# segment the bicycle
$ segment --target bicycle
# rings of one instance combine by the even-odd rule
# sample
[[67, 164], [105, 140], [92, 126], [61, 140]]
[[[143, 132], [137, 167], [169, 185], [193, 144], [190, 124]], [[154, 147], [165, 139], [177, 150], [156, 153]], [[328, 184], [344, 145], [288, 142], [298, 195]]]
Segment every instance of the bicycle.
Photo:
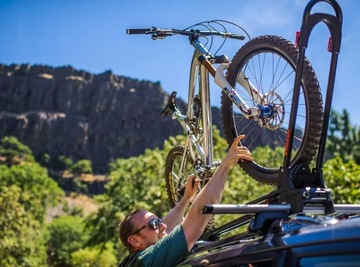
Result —
[[[201, 187], [207, 182], [220, 162], [213, 159], [212, 126], [212, 118], [210, 102], [210, 89], [209, 78], [211, 74], [215, 82], [221, 89], [221, 112], [224, 134], [229, 146], [237, 135], [245, 134], [242, 144], [251, 150], [254, 158], [254, 162], [242, 162], [238, 163], [252, 178], [262, 183], [277, 185], [282, 166], [281, 157], [289, 151], [284, 151], [288, 133], [289, 116], [292, 101], [293, 83], [296, 72], [297, 48], [289, 40], [273, 35], [264, 35], [252, 39], [243, 28], [231, 22], [220, 20], [213, 20], [196, 24], [184, 29], [167, 29], [154, 27], [143, 29], [127, 29], [127, 34], [149, 34], [153, 40], [162, 39], [175, 35], [187, 36], [194, 49], [190, 67], [190, 72], [187, 109], [186, 114], [182, 114], [176, 103], [176, 92], [171, 93], [168, 103], [161, 113], [163, 116], [169, 115], [178, 120], [187, 136], [185, 144], [171, 149], [167, 155], [165, 174], [167, 190], [172, 208], [182, 196], [186, 180], [189, 174], [194, 173], [201, 179]], [[295, 163], [309, 164], [315, 155], [319, 142], [323, 117], [322, 98], [316, 75], [309, 61], [305, 59], [296, 118], [296, 126], [291, 154], [290, 165], [295, 167]], [[218, 49], [214, 54], [210, 53], [215, 35], [224, 38], [223, 45], [227, 39], [244, 40], [247, 36], [249, 40], [237, 51], [230, 62], [226, 55], [217, 55]], [[228, 25], [237, 26], [244, 34], [233, 34], [226, 29]]]

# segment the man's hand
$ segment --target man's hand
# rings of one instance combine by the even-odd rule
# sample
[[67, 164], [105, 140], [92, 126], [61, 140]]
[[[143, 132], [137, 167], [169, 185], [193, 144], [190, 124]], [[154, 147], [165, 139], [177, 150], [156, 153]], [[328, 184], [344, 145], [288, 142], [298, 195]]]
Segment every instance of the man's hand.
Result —
[[196, 195], [200, 181], [200, 179], [199, 178], [192, 174], [193, 175], [189, 175], [187, 181], [185, 188], [184, 194], [183, 198], [189, 202], [190, 202], [193, 200]]
[[234, 167], [240, 159], [249, 161], [253, 161], [253, 159], [250, 152], [246, 147], [242, 146], [240, 142], [245, 136], [243, 135], [238, 135], [234, 140], [225, 158], [222, 163], [222, 164], [226, 166], [230, 169]]
[[182, 222], [183, 218], [188, 206], [193, 199], [195, 198], [198, 188], [200, 181], [200, 179], [196, 179], [196, 175], [189, 175], [186, 183], [183, 197], [180, 200], [176, 205], [167, 215], [162, 218], [165, 223], [166, 223], [167, 227], [166, 232], [169, 233], [179, 224]]

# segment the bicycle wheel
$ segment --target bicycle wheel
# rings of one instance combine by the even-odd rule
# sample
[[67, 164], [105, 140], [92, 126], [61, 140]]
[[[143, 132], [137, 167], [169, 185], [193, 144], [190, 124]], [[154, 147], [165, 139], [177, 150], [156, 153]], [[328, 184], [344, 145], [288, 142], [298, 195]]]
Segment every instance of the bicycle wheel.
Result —
[[[184, 163], [183, 161], [183, 156], [185, 152], [185, 148], [182, 146], [176, 146], [170, 150], [167, 156], [166, 161], [165, 175], [166, 179], [166, 185], [169, 201], [172, 209], [176, 204], [183, 196], [186, 183], [187, 179], [189, 175], [194, 173], [193, 167], [194, 163], [190, 156], [187, 155]], [[205, 232], [214, 228], [215, 226], [215, 219], [213, 215], [206, 226], [204, 232]], [[200, 182], [199, 191], [205, 186], [206, 180]]]
[[[261, 97], [261, 102], [269, 104], [276, 108], [277, 116], [269, 119], [248, 119], [243, 116], [227, 96], [223, 93], [221, 99], [221, 108], [224, 132], [229, 146], [237, 135], [242, 134], [247, 135], [241, 143], [249, 148], [253, 155], [254, 162], [239, 162], [239, 164], [251, 177], [260, 182], [268, 184], [276, 185], [282, 164], [287, 130], [289, 125], [289, 121], [292, 101], [298, 51], [293, 44], [281, 37], [266, 35], [253, 39], [240, 48], [232, 60], [227, 73], [227, 79], [230, 84], [250, 107], [256, 106], [254, 99], [246, 90], [237, 83], [237, 77], [241, 72], [245, 74], [246, 80], [252, 83], [259, 92]], [[306, 164], [310, 162], [316, 153], [320, 137], [323, 117], [322, 98], [317, 78], [310, 63], [306, 58], [301, 81], [300, 94], [290, 164], [290, 168], [295, 162]]]
[[183, 157], [186, 149], [182, 146], [176, 146], [170, 150], [167, 156], [166, 161], [165, 169], [166, 187], [171, 208], [173, 208], [176, 204], [182, 197], [184, 193], [184, 190], [188, 176], [193, 173], [193, 163], [192, 159], [187, 155], [183, 164], [182, 163]]

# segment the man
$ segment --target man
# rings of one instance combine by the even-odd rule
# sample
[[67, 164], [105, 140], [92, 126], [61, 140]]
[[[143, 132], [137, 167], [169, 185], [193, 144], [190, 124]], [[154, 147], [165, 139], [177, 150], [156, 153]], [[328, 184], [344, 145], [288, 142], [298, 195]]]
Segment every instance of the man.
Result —
[[154, 214], [145, 210], [138, 210], [126, 216], [119, 226], [119, 235], [122, 242], [129, 250], [129, 254], [118, 267], [133, 266], [151, 266], [155, 267], [176, 266], [188, 253], [200, 237], [212, 215], [206, 215], [201, 212], [206, 204], [215, 204], [220, 203], [229, 171], [235, 166], [240, 159], [244, 160], [253, 161], [251, 154], [247, 148], [242, 146], [238, 146], [240, 140], [244, 138], [243, 135], [235, 138], [226, 156], [209, 181], [196, 197], [184, 219], [183, 218], [186, 208], [196, 194], [199, 181], [194, 180], [195, 176], [190, 176], [187, 182], [183, 198], [177, 204], [166, 216], [161, 219], [157, 218]]

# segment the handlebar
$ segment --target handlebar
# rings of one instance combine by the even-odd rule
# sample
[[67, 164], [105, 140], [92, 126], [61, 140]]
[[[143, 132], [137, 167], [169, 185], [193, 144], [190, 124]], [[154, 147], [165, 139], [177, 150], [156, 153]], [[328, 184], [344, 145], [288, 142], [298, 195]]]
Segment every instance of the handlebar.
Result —
[[209, 30], [208, 31], [196, 30], [191, 29], [191, 30], [168, 29], [164, 29], [155, 27], [150, 27], [152, 28], [142, 28], [127, 29], [126, 32], [128, 34], [151, 34], [152, 38], [152, 39], [156, 40], [157, 39], [162, 39], [168, 36], [176, 35], [176, 34], [188, 36], [204, 37], [207, 36], [214, 36], [214, 35], [232, 39], [242, 40], [246, 39], [244, 35], [230, 33], [230, 32], [213, 31]]

